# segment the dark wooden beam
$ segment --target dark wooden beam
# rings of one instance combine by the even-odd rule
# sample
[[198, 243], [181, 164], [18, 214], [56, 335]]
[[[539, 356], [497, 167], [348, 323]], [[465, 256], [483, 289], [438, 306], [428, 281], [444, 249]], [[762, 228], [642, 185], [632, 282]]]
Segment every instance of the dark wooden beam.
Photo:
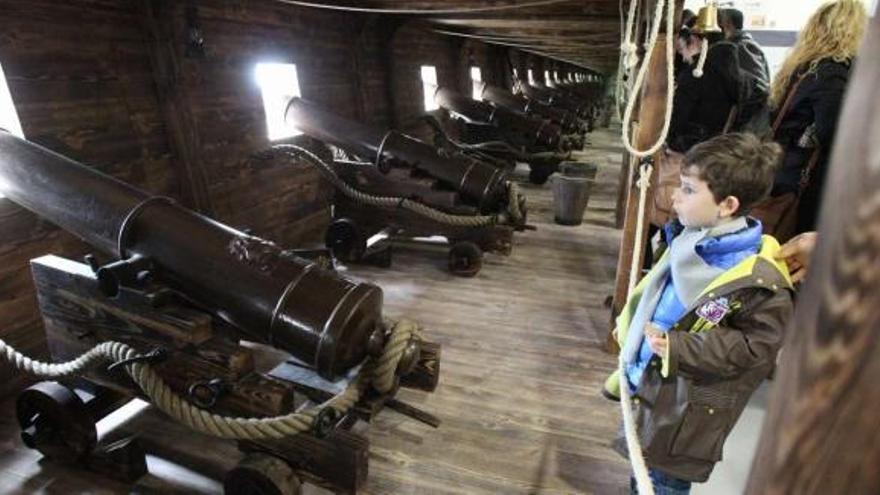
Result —
[[208, 190], [204, 163], [202, 159], [198, 123], [194, 114], [181, 67], [183, 48], [182, 37], [175, 36], [174, 2], [167, 0], [140, 0], [137, 5], [138, 12], [149, 47], [150, 57], [160, 106], [171, 149], [180, 167], [174, 167], [178, 174], [181, 201], [185, 205], [206, 215], [213, 215], [214, 209]]

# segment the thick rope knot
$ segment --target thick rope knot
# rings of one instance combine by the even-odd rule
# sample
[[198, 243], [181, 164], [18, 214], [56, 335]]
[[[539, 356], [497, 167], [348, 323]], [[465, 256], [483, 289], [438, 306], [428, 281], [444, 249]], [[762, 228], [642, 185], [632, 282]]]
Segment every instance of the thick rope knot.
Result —
[[377, 360], [373, 370], [372, 385], [379, 393], [386, 394], [391, 392], [395, 384], [398, 367], [405, 350], [413, 339], [421, 340], [421, 330], [417, 323], [403, 318], [395, 324], [390, 325], [392, 329], [382, 354]]
[[[366, 361], [357, 375], [342, 392], [321, 404], [282, 416], [263, 418], [250, 418], [222, 416], [195, 406], [171, 388], [149, 363], [136, 361], [124, 365], [128, 374], [155, 406], [172, 418], [197, 431], [222, 438], [256, 440], [279, 439], [311, 431], [320, 412], [330, 407], [342, 416], [355, 405], [371, 385], [382, 393], [389, 393], [395, 384], [397, 367], [410, 340], [421, 336], [418, 325], [407, 320], [387, 325], [391, 330], [381, 357], [375, 361]], [[18, 369], [43, 378], [57, 378], [78, 374], [103, 362], [110, 361], [116, 362], [137, 356], [139, 352], [125, 343], [110, 341], [99, 344], [72, 361], [64, 363], [47, 363], [36, 361], [22, 354], [0, 339], [0, 355]]]
[[640, 166], [640, 170], [639, 177], [636, 183], [640, 189], [647, 189], [650, 185], [650, 180], [653, 173], [653, 166], [650, 162], [646, 162]]

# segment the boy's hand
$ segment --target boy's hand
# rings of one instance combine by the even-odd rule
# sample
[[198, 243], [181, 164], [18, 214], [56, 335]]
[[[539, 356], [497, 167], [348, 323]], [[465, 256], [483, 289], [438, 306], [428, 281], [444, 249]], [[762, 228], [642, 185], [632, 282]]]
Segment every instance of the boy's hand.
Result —
[[651, 323], [645, 325], [644, 333], [648, 341], [649, 345], [653, 352], [659, 356], [664, 356], [667, 342], [665, 333]]
[[666, 355], [668, 343], [666, 336], [662, 334], [658, 335], [647, 335], [649, 345], [652, 351], [657, 355], [662, 357]]

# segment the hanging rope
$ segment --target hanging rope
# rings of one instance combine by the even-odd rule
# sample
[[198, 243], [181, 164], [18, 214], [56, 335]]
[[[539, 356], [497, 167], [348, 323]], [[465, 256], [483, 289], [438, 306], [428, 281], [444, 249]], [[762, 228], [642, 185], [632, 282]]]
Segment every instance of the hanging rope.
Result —
[[[420, 339], [421, 330], [416, 323], [406, 320], [389, 324], [391, 330], [382, 354], [378, 359], [365, 362], [357, 375], [341, 393], [323, 403], [295, 413], [269, 418], [249, 418], [221, 416], [195, 406], [169, 387], [148, 363], [142, 361], [125, 364], [126, 371], [156, 407], [174, 419], [199, 432], [223, 438], [256, 440], [279, 439], [311, 431], [320, 413], [328, 408], [334, 410], [340, 417], [349, 411], [360, 399], [370, 386], [383, 394], [390, 393], [394, 386], [397, 367], [409, 342], [413, 339]], [[36, 361], [20, 353], [0, 339], [0, 355], [19, 370], [44, 378], [57, 378], [78, 374], [105, 361], [120, 362], [140, 355], [135, 349], [123, 343], [110, 341], [99, 344], [72, 361], [56, 364]]]
[[[503, 223], [503, 219], [496, 215], [457, 215], [449, 214], [408, 198], [400, 197], [370, 195], [352, 187], [338, 176], [331, 166], [311, 152], [298, 146], [292, 145], [275, 145], [267, 151], [304, 160], [318, 169], [326, 179], [344, 194], [353, 200], [362, 204], [389, 209], [400, 208], [408, 210], [442, 224], [467, 227], [481, 227]], [[524, 218], [520, 206], [518, 186], [511, 180], [508, 184], [508, 201], [506, 213], [514, 224]]]
[[[637, 211], [635, 236], [633, 244], [635, 253], [635, 249], [640, 249], [644, 245], [643, 232], [644, 228], [645, 212], [647, 205], [647, 194], [650, 184], [650, 180], [653, 173], [653, 165], [649, 160], [639, 166], [639, 177], [637, 181], [637, 186], [639, 190], [639, 199]], [[634, 254], [631, 261], [627, 293], [627, 300], [631, 295], [640, 277], [639, 257]]]
[[622, 357], [619, 361], [618, 371], [620, 379], [621, 405], [625, 439], [630, 462], [638, 491], [639, 495], [654, 495], [654, 489], [638, 437], [633, 411], [628, 379], [625, 373], [625, 364]]
[[[674, 85], [674, 71], [673, 62], [674, 56], [673, 37], [674, 3], [670, 0], [658, 0], [648, 42], [646, 46], [646, 54], [639, 68], [636, 79], [629, 97], [624, 115], [622, 129], [624, 146], [630, 154], [640, 158], [652, 155], [662, 147], [668, 134], [672, 114]], [[636, 150], [630, 138], [630, 126], [637, 97], [643, 87], [650, 61], [654, 54], [654, 49], [658, 36], [664, 7], [667, 7], [666, 24], [667, 95], [664, 123], [657, 141], [646, 150]], [[628, 20], [628, 25], [632, 21]]]
[[422, 15], [448, 15], [495, 12], [551, 5], [571, 1], [569, 0], [543, 0], [527, 1], [511, 4], [482, 6], [476, 7], [465, 7], [449, 9], [415, 9], [393, 8], [373, 8], [331, 4], [318, 2], [294, 0], [280, 0], [284, 3], [306, 7], [352, 12], [379, 14]]
[[706, 60], [709, 46], [708, 39], [704, 37], [701, 43], [701, 50], [697, 65], [696, 66], [692, 73], [695, 78], [702, 78], [704, 71], [704, 67]]
[[[637, 431], [632, 413], [632, 405], [628, 383], [625, 372], [625, 364], [621, 355], [618, 373], [620, 377], [621, 405], [626, 443], [630, 461], [638, 489], [638, 493], [642, 495], [654, 495], [653, 487], [638, 438]], [[637, 183], [639, 190], [639, 199], [636, 218], [636, 225], [633, 255], [631, 259], [627, 293], [627, 301], [631, 296], [640, 274], [639, 257], [635, 255], [636, 249], [641, 249], [643, 242], [644, 221], [647, 199], [647, 193], [653, 171], [653, 166], [651, 160], [645, 160], [639, 167], [639, 177]]]

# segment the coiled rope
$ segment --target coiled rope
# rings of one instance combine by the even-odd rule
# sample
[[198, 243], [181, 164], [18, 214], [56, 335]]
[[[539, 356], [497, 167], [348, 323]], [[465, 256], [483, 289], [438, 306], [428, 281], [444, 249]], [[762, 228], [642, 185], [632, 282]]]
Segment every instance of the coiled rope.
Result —
[[[646, 53], [639, 69], [632, 89], [629, 94], [622, 125], [623, 143], [628, 152], [632, 155], [640, 158], [652, 155], [662, 147], [667, 137], [671, 121], [673, 103], [674, 83], [674, 72], [673, 61], [674, 55], [673, 38], [674, 2], [670, 0], [658, 0], [650, 33], [649, 39], [646, 45]], [[637, 97], [642, 89], [650, 62], [654, 54], [654, 49], [658, 36], [664, 7], [667, 7], [666, 24], [667, 91], [664, 123], [657, 141], [646, 150], [639, 150], [635, 149], [630, 136], [630, 125]], [[635, 52], [635, 46], [632, 42], [629, 32], [627, 38], [622, 47], [625, 62], [630, 64]], [[633, 19], [628, 19], [627, 26], [632, 25]], [[631, 4], [630, 13], [634, 13], [634, 9]]]
[[[504, 219], [497, 215], [455, 215], [444, 212], [408, 198], [391, 196], [378, 196], [365, 193], [351, 186], [339, 177], [330, 165], [307, 149], [293, 145], [284, 144], [272, 146], [268, 151], [304, 160], [318, 169], [322, 174], [334, 187], [353, 200], [362, 204], [389, 209], [400, 208], [408, 210], [442, 224], [467, 227], [481, 227], [497, 224], [504, 223]], [[510, 180], [508, 187], [507, 215], [513, 224], [518, 224], [524, 218], [520, 206], [518, 185]]]
[[[174, 419], [199, 432], [222, 438], [256, 440], [280, 439], [312, 430], [319, 414], [327, 408], [334, 410], [340, 417], [351, 409], [370, 386], [383, 394], [389, 393], [394, 387], [396, 370], [410, 339], [421, 339], [421, 331], [417, 323], [407, 320], [402, 320], [396, 323], [387, 323], [391, 330], [381, 356], [377, 359], [365, 362], [357, 375], [342, 392], [323, 403], [298, 412], [270, 418], [249, 418], [222, 416], [197, 407], [170, 388], [148, 363], [141, 361], [124, 364], [126, 371], [156, 407]], [[139, 352], [125, 343], [110, 341], [99, 344], [72, 361], [64, 363], [47, 363], [34, 360], [19, 352], [0, 339], [0, 357], [4, 358], [18, 370], [44, 378], [57, 378], [78, 374], [107, 361], [118, 362], [138, 356]]]

